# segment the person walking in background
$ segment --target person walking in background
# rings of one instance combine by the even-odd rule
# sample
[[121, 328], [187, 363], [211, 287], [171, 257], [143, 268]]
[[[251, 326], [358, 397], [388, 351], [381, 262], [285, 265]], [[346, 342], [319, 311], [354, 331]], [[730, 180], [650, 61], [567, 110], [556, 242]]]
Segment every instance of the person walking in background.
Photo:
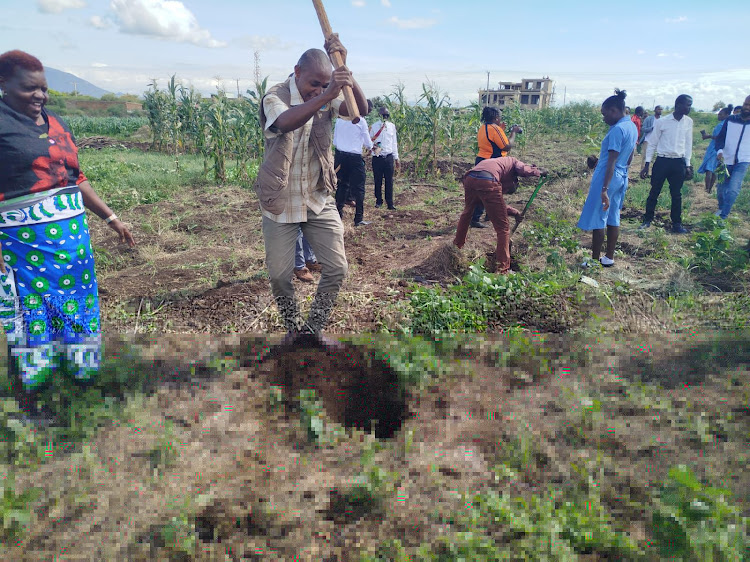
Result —
[[[601, 145], [600, 155], [591, 180], [590, 189], [577, 225], [581, 230], [592, 230], [592, 259], [607, 267], [614, 266], [614, 254], [619, 233], [620, 214], [628, 184], [628, 168], [632, 160], [638, 135], [636, 124], [624, 113], [626, 92], [615, 89], [615, 95], [606, 99], [601, 106], [601, 113], [605, 122], [610, 128]], [[600, 257], [606, 227], [607, 243], [605, 256]], [[588, 262], [583, 263], [588, 266]]]
[[711, 193], [714, 184], [716, 180], [716, 176], [714, 172], [717, 164], [717, 152], [715, 146], [715, 140], [721, 130], [725, 119], [731, 114], [732, 106], [730, 105], [719, 111], [717, 115], [718, 121], [711, 134], [707, 134], [705, 130], [701, 130], [702, 140], [711, 139], [697, 173], [705, 174], [705, 188], [707, 193]]
[[[501, 111], [494, 107], [488, 106], [483, 109], [481, 119], [482, 123], [477, 133], [478, 154], [475, 160], [475, 165], [486, 159], [507, 156], [517, 135], [522, 129], [517, 126], [513, 126], [509, 137], [505, 134]], [[487, 227], [479, 220], [485, 208], [480, 200], [475, 207], [471, 222], [471, 227], [482, 228]]]
[[643, 121], [645, 118], [644, 113], [644, 108], [641, 106], [637, 106], [633, 115], [630, 116], [631, 121], [636, 125], [638, 136], [637, 138], [640, 138], [641, 130]]
[[[310, 49], [304, 52], [286, 81], [269, 88], [260, 105], [259, 116], [265, 139], [265, 152], [255, 186], [262, 212], [262, 227], [266, 258], [272, 293], [287, 331], [283, 343], [291, 346], [310, 333], [320, 345], [335, 346], [336, 342], [324, 338], [322, 331], [327, 324], [348, 269], [344, 245], [344, 228], [332, 197], [336, 182], [331, 148], [334, 119], [339, 116], [348, 117], [350, 112], [341, 92], [344, 86], [351, 86], [360, 114], [367, 111], [366, 97], [345, 64], [347, 52], [335, 33], [326, 40], [327, 53], [319, 49]], [[306, 323], [300, 316], [292, 280], [296, 246], [300, 228], [323, 266], [322, 275]], [[343, 66], [332, 70], [329, 54], [339, 51], [344, 61]]]
[[398, 150], [397, 132], [394, 124], [389, 121], [390, 113], [386, 107], [381, 107], [379, 111], [380, 119], [371, 126], [370, 134], [373, 145], [373, 151], [372, 166], [374, 178], [374, 191], [376, 202], [375, 208], [380, 208], [383, 204], [382, 186], [385, 179], [385, 199], [388, 209], [395, 210], [393, 195], [393, 182], [394, 172], [400, 171], [400, 164]]
[[693, 122], [689, 115], [692, 105], [692, 97], [684, 93], [676, 98], [674, 112], [656, 122], [648, 143], [644, 166], [640, 174], [641, 179], [648, 177], [650, 163], [654, 155], [657, 156], [651, 177], [651, 189], [648, 197], [641, 229], [651, 227], [659, 195], [666, 180], [670, 183], [672, 233], [683, 234], [688, 233], [682, 224], [682, 200], [681, 191], [684, 180], [693, 177], [693, 168], [690, 163], [692, 152]]
[[8, 376], [21, 409], [32, 418], [39, 414], [36, 398], [41, 389], [60, 371], [81, 385], [93, 382], [99, 371], [101, 355], [100, 309], [94, 259], [85, 209], [100, 218], [118, 235], [121, 242], [133, 247], [135, 242], [128, 228], [95, 192], [80, 168], [76, 144], [70, 129], [63, 120], [45, 107], [49, 99], [44, 67], [36, 57], [16, 49], [0, 55], [0, 173], [0, 241], [2, 248], [0, 259], [0, 314], [8, 346]]
[[498, 273], [508, 273], [510, 266], [510, 232], [508, 216], [514, 216], [518, 223], [522, 218], [521, 212], [514, 208], [506, 205], [503, 195], [514, 193], [518, 185], [518, 177], [536, 177], [547, 175], [547, 171], [524, 163], [512, 157], [501, 157], [482, 160], [464, 176], [463, 183], [465, 194], [465, 205], [458, 222], [456, 234], [453, 243], [459, 249], [464, 247], [473, 212], [477, 202], [482, 202], [486, 208], [488, 216], [497, 234], [497, 244], [496, 253]]
[[[369, 150], [373, 145], [369, 133], [365, 117], [361, 116], [359, 122], [355, 124], [348, 120], [337, 118], [334, 130], [333, 143], [335, 148], [334, 165], [338, 170], [337, 177], [336, 206], [342, 219], [344, 206], [352, 198], [355, 202], [354, 226], [363, 226], [370, 223], [363, 220], [366, 173], [364, 160], [362, 156], [363, 147]], [[368, 115], [372, 108], [372, 102], [368, 99]]]
[[747, 96], [738, 114], [734, 114], [726, 119], [715, 141], [717, 152], [717, 159], [726, 164], [729, 175], [722, 183], [717, 186], [717, 197], [719, 208], [716, 214], [723, 219], [727, 218], [739, 194], [745, 176], [750, 165], [750, 96]]
[[314, 279], [312, 272], [318, 273], [322, 271], [321, 265], [317, 263], [317, 259], [314, 252], [310, 246], [300, 228], [297, 239], [295, 257], [295, 261], [294, 274], [296, 278], [303, 282], [312, 282]]
[[654, 115], [650, 115], [645, 118], [642, 124], [640, 137], [638, 147], [638, 153], [640, 154], [643, 148], [647, 148], [648, 138], [652, 133], [656, 120], [660, 119], [663, 110], [662, 106], [658, 105], [654, 109]]

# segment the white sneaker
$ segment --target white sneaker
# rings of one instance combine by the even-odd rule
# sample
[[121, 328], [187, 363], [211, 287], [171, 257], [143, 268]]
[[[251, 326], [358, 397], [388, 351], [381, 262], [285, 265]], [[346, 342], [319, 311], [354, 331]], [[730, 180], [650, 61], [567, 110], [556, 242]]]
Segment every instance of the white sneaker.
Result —
[[603, 256], [601, 257], [600, 258], [600, 263], [605, 267], [612, 267], [614, 264], [614, 260], [607, 257], [608, 256]]

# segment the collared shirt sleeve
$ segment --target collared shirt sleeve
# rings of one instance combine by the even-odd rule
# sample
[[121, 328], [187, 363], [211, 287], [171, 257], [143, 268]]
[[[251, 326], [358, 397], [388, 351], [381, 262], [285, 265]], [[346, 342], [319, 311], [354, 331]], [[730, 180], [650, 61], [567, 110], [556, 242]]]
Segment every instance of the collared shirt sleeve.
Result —
[[722, 127], [715, 140], [715, 147], [717, 150], [717, 154], [723, 154], [723, 150], [725, 146], [726, 141], [726, 137], [729, 119], [725, 119]]
[[365, 148], [369, 149], [373, 149], [373, 144], [367, 124], [366, 119], [362, 116], [358, 124], [361, 130], [362, 136], [362, 144]]
[[541, 175], [539, 169], [530, 165], [526, 164], [519, 160], [515, 159], [514, 164], [515, 171], [517, 175], [521, 177], [537, 177]]
[[264, 133], [266, 138], [273, 138], [281, 134], [276, 127], [273, 126], [278, 117], [290, 108], [287, 104], [282, 101], [276, 94], [267, 94], [263, 99], [263, 110], [266, 116], [266, 124]]
[[661, 134], [662, 129], [661, 124], [662, 122], [666, 122], [666, 117], [655, 121], [654, 128], [648, 142], [647, 150], [646, 152], [645, 163], [650, 163], [654, 154], [655, 154]]
[[689, 166], [691, 165], [692, 148], [693, 136], [693, 121], [689, 120], [689, 125], [686, 129], [685, 136], [685, 157], [686, 165]]
[[394, 159], [395, 160], [399, 160], [398, 146], [397, 135], [395, 124], [391, 123], [390, 124], [392, 128], [393, 142], [393, 148], [392, 152]]

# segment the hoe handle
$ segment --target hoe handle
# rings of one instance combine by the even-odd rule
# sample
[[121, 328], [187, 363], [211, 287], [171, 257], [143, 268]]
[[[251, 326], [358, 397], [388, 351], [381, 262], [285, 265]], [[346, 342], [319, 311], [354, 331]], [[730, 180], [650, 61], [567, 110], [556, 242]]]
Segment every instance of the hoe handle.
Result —
[[[360, 119], [359, 109], [351, 86], [343, 86], [343, 92], [349, 115], [352, 119], [352, 123], [358, 123]], [[333, 34], [326, 12], [321, 0], [313, 0], [314, 5], [322, 31], [326, 40]], [[338, 68], [344, 65], [342, 57], [339, 52], [335, 52], [330, 55], [333, 65]]]

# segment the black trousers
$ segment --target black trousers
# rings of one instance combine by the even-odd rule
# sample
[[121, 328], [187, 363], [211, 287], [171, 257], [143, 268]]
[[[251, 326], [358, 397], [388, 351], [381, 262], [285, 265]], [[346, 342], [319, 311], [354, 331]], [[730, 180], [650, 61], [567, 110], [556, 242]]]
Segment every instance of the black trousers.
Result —
[[382, 190], [383, 180], [385, 180], [385, 200], [389, 208], [394, 206], [393, 201], [393, 188], [394, 160], [393, 153], [386, 156], [374, 156], [372, 160], [372, 164], [374, 179], [374, 192], [376, 203], [382, 205], [383, 201]]
[[357, 223], [363, 220], [363, 209], [364, 203], [366, 174], [364, 161], [362, 155], [335, 150], [334, 161], [335, 168], [340, 166], [337, 176], [336, 207], [341, 214], [347, 200], [354, 199], [356, 204], [354, 222]]
[[668, 181], [670, 190], [671, 200], [671, 216], [672, 226], [682, 224], [681, 215], [682, 202], [681, 191], [684, 182], [686, 170], [686, 163], [684, 158], [673, 158], [657, 157], [652, 169], [651, 178], [651, 189], [647, 200], [644, 221], [652, 221], [653, 219], [658, 199], [665, 181]]

